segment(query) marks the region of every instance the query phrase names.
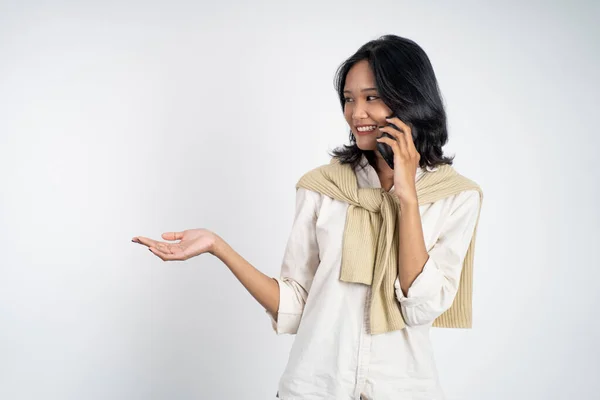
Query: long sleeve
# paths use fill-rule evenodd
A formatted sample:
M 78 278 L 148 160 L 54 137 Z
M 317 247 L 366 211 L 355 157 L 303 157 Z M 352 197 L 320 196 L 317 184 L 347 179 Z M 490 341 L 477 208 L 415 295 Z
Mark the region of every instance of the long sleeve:
M 284 254 L 279 278 L 273 278 L 278 282 L 280 290 L 279 309 L 276 316 L 266 310 L 271 319 L 274 331 L 278 334 L 295 334 L 298 329 L 306 301 L 315 273 L 320 262 L 318 245 L 316 237 L 316 223 L 321 201 L 321 194 L 301 187 L 296 190 L 296 208 L 294 220 Z
M 428 251 L 429 257 L 422 271 L 413 282 L 405 297 L 401 289 L 399 279 L 395 280 L 395 290 L 406 324 L 410 326 L 423 325 L 434 321 L 437 317 L 450 308 L 457 293 L 464 259 L 472 238 L 479 210 L 480 199 L 478 191 L 471 190 L 458 193 L 455 201 L 457 205 L 450 213 L 443 225 L 441 234 L 433 247 Z

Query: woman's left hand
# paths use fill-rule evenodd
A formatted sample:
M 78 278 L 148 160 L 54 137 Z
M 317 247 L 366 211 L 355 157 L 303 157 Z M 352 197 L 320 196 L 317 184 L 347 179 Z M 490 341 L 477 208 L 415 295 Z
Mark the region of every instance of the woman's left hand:
M 386 121 L 396 126 L 401 130 L 397 130 L 390 126 L 380 127 L 379 131 L 388 133 L 396 138 L 396 140 L 385 137 L 378 138 L 377 141 L 385 143 L 391 146 L 394 156 L 394 192 L 402 202 L 412 202 L 417 203 L 417 195 L 415 178 L 417 169 L 419 165 L 420 155 L 416 149 L 412 137 L 411 128 L 397 117 L 386 118 Z

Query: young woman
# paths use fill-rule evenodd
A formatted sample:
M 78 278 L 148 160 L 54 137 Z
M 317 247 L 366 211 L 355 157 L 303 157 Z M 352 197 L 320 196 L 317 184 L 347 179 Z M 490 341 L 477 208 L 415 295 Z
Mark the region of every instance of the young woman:
M 344 115 L 350 128 L 350 145 L 334 150 L 330 163 L 307 172 L 296 185 L 296 213 L 278 278 L 271 278 L 253 267 L 218 235 L 206 229 L 196 229 L 162 234 L 163 239 L 180 242 L 170 243 L 137 236 L 133 241 L 143 244 L 163 260 L 183 260 L 208 252 L 221 259 L 266 311 L 277 334 L 296 334 L 287 365 L 279 383 L 276 398 L 287 400 L 348 399 L 398 400 L 403 399 L 444 399 L 429 338 L 431 326 L 471 328 L 471 284 L 475 236 L 483 195 L 479 185 L 457 173 L 451 166 L 453 159 L 443 155 L 442 148 L 448 139 L 446 116 L 433 69 L 425 52 L 411 40 L 393 35 L 385 35 L 364 45 L 339 67 L 336 76 L 336 85 Z M 388 145 L 392 159 L 386 160 L 384 145 Z

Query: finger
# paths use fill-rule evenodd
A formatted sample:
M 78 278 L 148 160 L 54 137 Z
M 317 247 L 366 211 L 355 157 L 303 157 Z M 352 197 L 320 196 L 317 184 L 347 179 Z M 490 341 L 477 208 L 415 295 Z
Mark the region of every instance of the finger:
M 160 258 L 162 259 L 162 257 L 159 252 L 154 249 L 155 248 L 149 247 L 149 251 L 156 255 Z
M 133 241 L 134 241 L 137 243 L 139 243 L 148 246 L 148 247 L 153 246 L 155 245 L 156 241 L 145 237 L 140 236 L 136 236 L 138 237 L 135 237 Z
M 155 244 L 154 248 L 158 249 L 161 253 L 166 254 L 173 254 L 172 248 L 172 244 L 168 243 L 160 242 L 156 242 L 156 246 Z
M 379 130 L 384 132 L 389 133 L 397 139 L 395 140 L 388 138 L 389 140 L 393 140 L 396 144 L 398 147 L 398 154 L 401 155 L 408 155 L 408 151 L 407 146 L 405 140 L 399 136 L 403 136 L 403 133 L 396 130 L 392 127 L 384 127 Z
M 379 126 L 378 129 L 383 132 L 384 131 L 391 134 L 393 136 L 397 138 L 399 138 L 402 134 L 402 132 L 396 129 L 392 126 L 388 125 L 384 126 Z
M 160 258 L 161 260 L 166 261 L 165 256 L 164 254 L 155 248 L 153 247 L 149 247 L 149 250 L 154 254 Z
M 167 232 L 162 234 L 163 239 L 168 240 L 174 241 L 175 240 L 181 240 L 183 237 L 183 232 Z
M 394 155 L 399 155 L 401 150 L 400 149 L 398 141 L 384 136 L 376 139 L 378 142 L 382 142 L 387 144 L 391 146 L 393 151 Z
M 162 251 L 161 252 L 161 253 L 166 254 L 172 254 L 171 247 L 170 249 L 171 244 L 169 243 L 161 242 L 151 239 L 144 237 L 137 237 L 137 243 L 139 243 L 145 245 L 150 248 L 151 247 L 156 250 Z
M 405 123 L 397 117 L 392 117 L 394 118 L 386 118 L 386 122 L 387 121 L 394 124 L 403 131 L 404 135 L 403 134 L 406 143 L 409 149 L 412 151 L 412 149 L 416 149 L 414 145 L 413 139 L 412 136 L 412 131 L 411 127 L 407 124 Z
M 398 130 L 391 126 L 382 126 L 384 127 L 379 127 L 380 132 L 384 132 L 388 133 L 393 136 L 397 139 L 401 147 L 406 144 L 406 142 L 404 138 L 405 135 L 403 131 Z
M 149 250 L 160 258 L 164 261 L 179 261 L 182 259 L 178 256 L 176 256 L 172 254 L 168 254 L 161 251 L 156 248 L 150 246 Z
M 391 123 L 395 125 L 400 130 L 405 132 L 409 132 L 410 131 L 410 127 L 405 123 L 397 117 L 393 117 L 391 118 L 386 118 L 385 120 L 389 123 Z

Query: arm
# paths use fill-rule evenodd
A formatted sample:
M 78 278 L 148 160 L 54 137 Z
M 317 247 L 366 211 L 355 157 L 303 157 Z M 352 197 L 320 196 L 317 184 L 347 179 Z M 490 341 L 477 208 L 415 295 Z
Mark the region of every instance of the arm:
M 319 249 L 316 234 L 316 224 L 322 199 L 321 194 L 299 187 L 296 192 L 296 210 L 291 232 L 288 239 L 281 266 L 280 277 L 275 279 L 279 285 L 280 290 L 279 307 L 276 313 L 267 312 L 271 319 L 274 331 L 278 334 L 286 333 L 291 334 L 297 333 L 308 296 L 316 271 L 320 262 Z
M 255 268 L 236 252 L 222 239 L 218 238 L 214 247 L 214 255 L 224 262 L 249 292 L 265 309 L 272 320 L 273 329 L 278 333 L 296 334 L 315 272 L 320 261 L 315 228 L 316 230 L 317 211 L 320 206 L 321 194 L 298 187 L 296 194 L 296 210 L 292 229 L 287 244 L 281 267 L 280 278 L 272 278 L 264 274 Z
M 398 274 L 399 280 L 403 294 L 406 295 L 413 282 L 422 271 L 425 264 L 429 257 L 425 244 L 421 219 L 418 203 L 416 199 L 413 201 L 401 201 L 401 212 L 398 220 L 399 226 L 399 244 L 398 267 Z
M 219 237 L 215 243 L 213 254 L 225 264 L 248 291 L 263 307 L 271 312 L 277 312 L 279 305 L 279 285 L 274 279 L 266 275 L 254 267 L 239 254 L 227 243 Z
M 410 326 L 431 323 L 451 306 L 458 290 L 464 258 L 471 241 L 479 214 L 480 202 L 479 192 L 470 190 L 458 194 L 455 200 L 456 204 L 444 222 L 442 230 L 436 243 L 428 252 L 423 267 L 407 289 L 400 282 L 401 276 L 395 281 L 396 296 L 400 304 L 406 324 Z

